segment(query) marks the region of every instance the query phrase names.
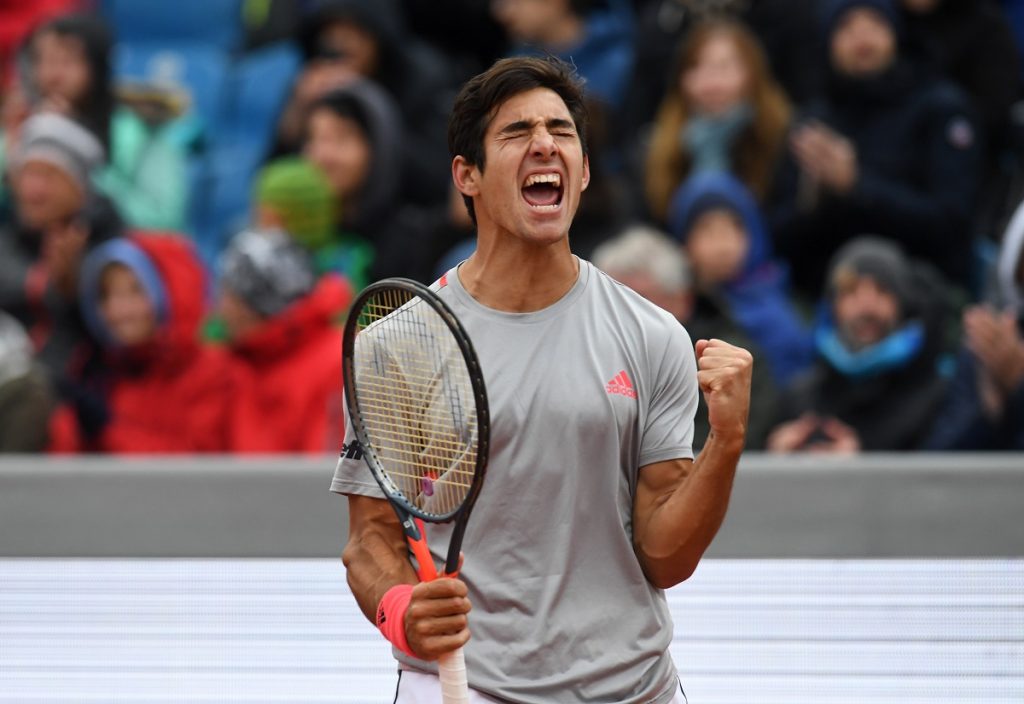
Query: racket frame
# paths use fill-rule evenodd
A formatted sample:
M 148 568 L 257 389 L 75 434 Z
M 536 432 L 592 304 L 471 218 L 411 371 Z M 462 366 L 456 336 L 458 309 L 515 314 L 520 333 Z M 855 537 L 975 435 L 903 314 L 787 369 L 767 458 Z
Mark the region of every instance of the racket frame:
M 449 544 L 444 573 L 447 577 L 457 574 L 461 546 L 469 515 L 482 487 L 489 454 L 490 419 L 483 374 L 470 339 L 458 318 L 445 302 L 431 288 L 411 279 L 392 277 L 369 284 L 356 298 L 351 307 L 343 332 L 343 378 L 346 402 L 353 431 L 362 449 L 365 462 L 396 512 L 418 564 L 421 580 L 436 578 L 436 568 L 426 545 L 423 522 L 438 523 L 455 522 Z M 477 434 L 477 452 L 471 485 L 464 500 L 454 511 L 441 516 L 422 511 L 404 496 L 387 473 L 368 435 L 359 408 L 359 388 L 355 378 L 355 341 L 360 323 L 360 312 L 367 301 L 383 292 L 396 290 L 410 294 L 409 300 L 400 307 L 407 305 L 416 297 L 433 309 L 447 326 L 459 348 L 468 371 L 476 408 Z

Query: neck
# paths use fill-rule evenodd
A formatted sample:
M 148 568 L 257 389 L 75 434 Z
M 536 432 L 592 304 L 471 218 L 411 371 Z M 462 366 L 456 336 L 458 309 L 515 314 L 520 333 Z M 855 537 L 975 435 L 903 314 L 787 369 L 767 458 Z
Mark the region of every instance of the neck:
M 560 300 L 575 284 L 579 273 L 579 260 L 571 253 L 567 237 L 546 245 L 505 239 L 501 242 L 479 236 L 477 251 L 458 270 L 459 280 L 470 295 L 484 306 L 500 311 L 522 313 L 541 310 Z

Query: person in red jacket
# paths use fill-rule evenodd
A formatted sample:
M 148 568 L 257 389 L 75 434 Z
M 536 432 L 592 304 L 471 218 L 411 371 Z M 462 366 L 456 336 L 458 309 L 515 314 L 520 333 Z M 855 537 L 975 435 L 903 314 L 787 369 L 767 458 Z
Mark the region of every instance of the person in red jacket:
M 250 453 L 337 452 L 343 439 L 342 342 L 340 319 L 353 297 L 347 280 L 332 272 L 317 280 L 309 255 L 282 229 L 254 229 L 241 232 L 232 241 L 222 257 L 219 310 L 239 377 L 232 404 L 230 443 L 232 451 Z
M 234 376 L 230 358 L 223 350 L 202 345 L 197 334 L 204 315 L 207 289 L 204 270 L 189 241 L 176 236 L 149 234 L 111 240 L 96 248 L 83 263 L 79 292 L 84 321 L 104 347 L 104 361 L 101 371 L 74 385 L 65 383 L 60 395 L 69 402 L 56 413 L 51 423 L 51 449 L 60 452 L 90 451 L 128 453 L 220 452 L 227 450 L 229 406 Z

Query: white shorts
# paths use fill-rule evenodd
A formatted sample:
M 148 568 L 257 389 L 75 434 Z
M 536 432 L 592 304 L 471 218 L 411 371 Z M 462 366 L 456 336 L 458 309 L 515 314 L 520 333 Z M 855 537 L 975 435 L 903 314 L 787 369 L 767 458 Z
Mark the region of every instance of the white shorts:
M 401 672 L 394 704 L 441 704 L 441 693 L 440 680 L 436 675 L 405 670 Z M 504 703 L 474 690 L 469 689 L 469 704 L 502 704 Z M 687 704 L 684 693 L 679 689 L 670 704 Z

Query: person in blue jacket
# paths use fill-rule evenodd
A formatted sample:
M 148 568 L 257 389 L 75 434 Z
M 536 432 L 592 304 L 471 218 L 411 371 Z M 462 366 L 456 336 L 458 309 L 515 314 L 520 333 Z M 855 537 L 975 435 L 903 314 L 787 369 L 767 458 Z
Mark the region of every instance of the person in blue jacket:
M 693 267 L 698 294 L 716 299 L 726 308 L 763 354 L 777 384 L 784 387 L 797 375 L 809 367 L 813 360 L 813 341 L 810 331 L 790 298 L 787 269 L 773 258 L 771 242 L 760 212 L 751 193 L 741 182 L 728 173 L 709 171 L 691 176 L 674 194 L 669 211 L 670 233 L 682 244 Z

